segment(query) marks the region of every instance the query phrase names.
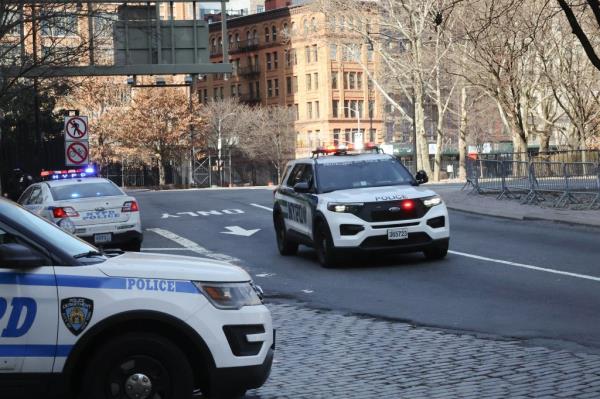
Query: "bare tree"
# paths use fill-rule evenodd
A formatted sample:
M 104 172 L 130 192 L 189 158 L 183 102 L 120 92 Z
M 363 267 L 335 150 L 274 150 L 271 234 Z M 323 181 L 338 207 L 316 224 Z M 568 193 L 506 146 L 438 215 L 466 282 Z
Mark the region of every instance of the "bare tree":
M 294 158 L 295 150 L 294 112 L 291 108 L 279 106 L 272 107 L 263 107 L 250 110 L 251 122 L 251 128 L 248 135 L 243 137 L 242 140 L 244 150 L 252 160 L 268 161 L 275 168 L 277 175 L 277 182 L 281 181 L 283 169 L 288 161 Z
M 556 0 L 564 12 L 567 20 L 573 32 L 581 44 L 590 62 L 594 65 L 596 69 L 600 70 L 600 58 L 596 50 L 599 44 L 598 37 L 600 34 L 600 0 L 575 1 L 571 0 Z

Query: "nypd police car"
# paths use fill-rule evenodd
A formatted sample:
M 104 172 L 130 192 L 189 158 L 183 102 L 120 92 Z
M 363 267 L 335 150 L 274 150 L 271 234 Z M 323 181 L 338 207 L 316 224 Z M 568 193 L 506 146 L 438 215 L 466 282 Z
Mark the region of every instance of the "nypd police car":
M 377 252 L 423 252 L 428 259 L 440 259 L 446 256 L 449 243 L 449 223 L 447 210 L 441 198 L 434 192 L 418 185 L 427 181 L 427 175 L 420 170 L 415 178 L 395 157 L 383 153 L 375 146 L 366 152 L 356 153 L 341 149 L 320 149 L 314 152 L 312 158 L 294 160 L 288 164 L 282 182 L 275 192 L 274 210 L 273 214 L 278 248 L 281 255 L 294 255 L 300 243 L 314 247 L 320 263 L 326 267 L 335 266 L 343 254 L 352 251 Z
M 25 190 L 18 201 L 22 205 L 31 211 L 57 224 L 66 230 L 93 244 L 105 247 L 118 247 L 123 250 L 132 251 L 140 251 L 143 236 L 138 204 L 135 198 L 127 195 L 117 186 L 109 180 L 95 177 L 95 170 L 90 168 L 68 170 L 44 171 L 41 175 L 44 181 L 32 185 Z
M 260 289 L 254 286 L 249 275 L 238 267 L 207 259 L 116 251 L 103 254 L 94 247 L 12 202 L 0 198 L 0 397 L 4 399 L 28 397 L 42 398 L 129 399 L 188 399 L 199 389 L 205 397 L 234 397 L 263 384 L 269 374 L 273 358 L 274 336 L 270 312 L 262 303 Z

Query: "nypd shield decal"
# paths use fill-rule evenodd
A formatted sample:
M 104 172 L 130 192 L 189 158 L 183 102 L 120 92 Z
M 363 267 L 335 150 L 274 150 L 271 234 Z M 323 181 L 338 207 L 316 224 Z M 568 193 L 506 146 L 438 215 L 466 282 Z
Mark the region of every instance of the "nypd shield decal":
M 92 300 L 85 298 L 71 297 L 73 298 L 66 298 L 61 300 L 61 315 L 64 323 L 71 333 L 77 336 L 84 331 L 92 317 L 94 304 Z

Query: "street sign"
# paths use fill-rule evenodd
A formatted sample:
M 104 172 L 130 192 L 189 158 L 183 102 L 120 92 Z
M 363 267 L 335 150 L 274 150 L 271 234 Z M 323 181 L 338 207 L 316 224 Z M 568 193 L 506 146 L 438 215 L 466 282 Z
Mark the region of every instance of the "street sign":
M 64 116 L 64 121 L 65 141 L 79 141 L 88 140 L 88 120 L 87 116 Z
M 79 142 L 70 142 L 66 141 L 65 144 L 65 162 L 67 166 L 80 166 L 85 165 L 89 163 L 89 146 L 87 141 Z

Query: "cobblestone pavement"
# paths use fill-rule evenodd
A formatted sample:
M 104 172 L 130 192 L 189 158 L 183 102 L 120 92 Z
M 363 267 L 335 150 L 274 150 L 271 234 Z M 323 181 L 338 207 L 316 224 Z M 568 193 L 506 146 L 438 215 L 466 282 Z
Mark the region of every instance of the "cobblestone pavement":
M 286 398 L 467 398 L 600 398 L 600 355 L 526 346 L 517 341 L 496 340 L 411 326 L 403 323 L 346 315 L 335 312 L 309 309 L 298 304 L 270 304 L 277 333 L 277 347 L 275 361 L 270 379 L 262 388 L 248 392 L 246 398 L 261 399 Z

